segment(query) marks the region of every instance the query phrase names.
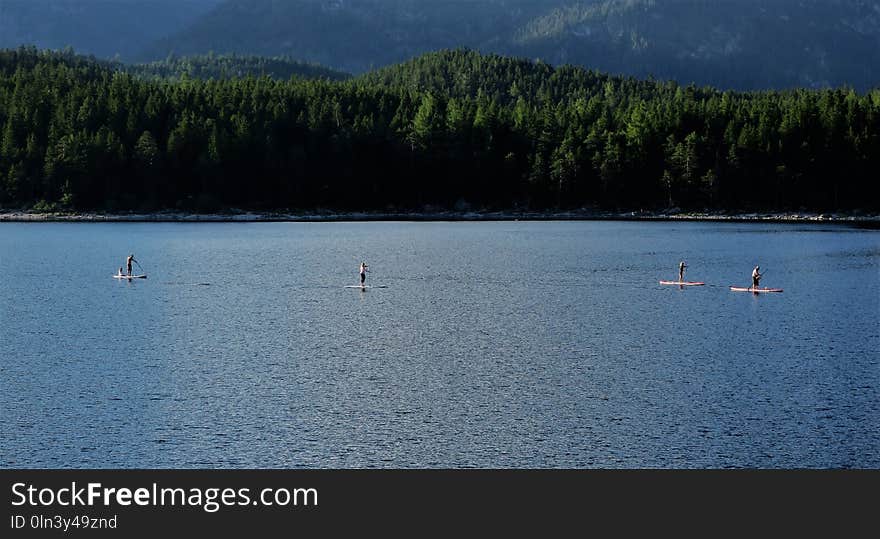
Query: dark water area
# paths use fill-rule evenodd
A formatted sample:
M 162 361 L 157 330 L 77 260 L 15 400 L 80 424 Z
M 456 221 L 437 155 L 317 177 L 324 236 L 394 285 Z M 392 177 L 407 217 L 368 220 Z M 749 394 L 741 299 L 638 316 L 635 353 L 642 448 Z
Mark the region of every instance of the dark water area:
M 10 468 L 880 468 L 880 231 L 839 225 L 671 222 L 565 222 L 157 223 L 0 223 L 0 466 Z M 765 271 L 762 286 L 784 288 L 783 294 L 731 293 L 729 285 L 748 286 L 755 263 Z M 130 282 L 110 278 L 132 252 L 149 278 Z M 680 259 L 688 263 L 686 279 L 705 281 L 707 286 L 682 289 L 657 284 L 660 279 L 675 279 Z M 352 289 L 361 260 L 369 263 L 368 290 Z

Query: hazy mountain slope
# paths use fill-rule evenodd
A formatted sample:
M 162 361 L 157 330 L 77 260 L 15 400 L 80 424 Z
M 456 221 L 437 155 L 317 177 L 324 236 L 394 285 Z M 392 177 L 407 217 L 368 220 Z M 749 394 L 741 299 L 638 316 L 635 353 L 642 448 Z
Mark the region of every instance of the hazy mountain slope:
M 693 81 L 724 87 L 747 88 L 834 86 L 848 84 L 863 88 L 880 84 L 880 3 L 861 0 L 729 0 L 714 2 L 694 0 L 627 0 L 570 4 L 531 21 L 514 35 L 510 52 L 540 57 L 551 63 L 576 63 L 603 70 L 645 77 L 672 78 L 686 83 Z
M 662 78 L 741 89 L 802 86 L 809 87 L 851 85 L 863 89 L 880 84 L 880 2 L 864 0 L 732 0 L 709 2 L 705 0 L 599 0 L 575 2 L 558 0 L 227 0 L 185 29 L 146 48 L 143 58 L 162 59 L 170 52 L 189 54 L 213 52 L 290 56 L 355 73 L 402 61 L 427 51 L 464 46 L 482 51 L 542 59 L 553 64 L 571 63 L 614 73 Z
M 549 0 L 227 0 L 222 5 L 177 35 L 162 40 L 145 52 L 144 58 L 163 58 L 167 53 L 190 54 L 207 52 L 270 55 L 281 54 L 316 62 L 348 71 L 359 72 L 401 61 L 427 51 L 464 46 L 491 49 L 527 21 L 560 2 Z
M 109 58 L 117 54 L 123 59 L 128 59 L 135 53 L 164 36 L 180 30 L 223 0 L 0 0 L 0 48 L 33 45 L 42 48 L 58 49 L 71 46 L 78 52 Z

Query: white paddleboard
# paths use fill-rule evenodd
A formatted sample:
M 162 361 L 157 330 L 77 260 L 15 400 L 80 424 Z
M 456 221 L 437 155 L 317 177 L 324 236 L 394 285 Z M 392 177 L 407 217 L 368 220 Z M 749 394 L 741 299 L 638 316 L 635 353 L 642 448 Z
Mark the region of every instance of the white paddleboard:
M 112 278 L 122 279 L 134 279 L 147 278 L 147 274 L 139 275 L 120 275 L 116 274 L 112 276 L 114 277 Z
M 729 286 L 731 291 L 745 292 L 760 293 L 779 293 L 783 292 L 783 289 L 777 288 L 761 288 L 743 287 Z

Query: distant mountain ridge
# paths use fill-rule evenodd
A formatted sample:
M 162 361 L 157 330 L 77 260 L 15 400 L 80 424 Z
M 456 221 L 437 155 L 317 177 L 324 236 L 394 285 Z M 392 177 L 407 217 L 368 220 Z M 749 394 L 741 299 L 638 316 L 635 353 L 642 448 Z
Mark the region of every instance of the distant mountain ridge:
M 71 47 L 79 53 L 126 62 L 154 62 L 168 58 L 216 53 L 289 58 L 355 74 L 402 62 L 430 51 L 460 48 L 544 61 L 554 65 L 571 64 L 610 73 L 739 90 L 852 86 L 860 92 L 880 85 L 880 2 L 871 0 L 621 0 L 0 0 L 0 48 L 28 45 L 52 49 Z
M 542 13 L 546 0 L 474 0 L 468 1 L 410 0 L 227 0 L 183 31 L 160 41 L 144 52 L 143 59 L 161 58 L 171 52 L 183 55 L 209 52 L 266 55 L 285 55 L 319 63 L 350 72 L 361 72 L 398 62 L 427 51 L 464 46 L 490 45 L 499 35 L 513 32 L 524 20 Z
M 684 83 L 707 83 L 714 86 L 750 89 L 789 87 L 821 87 L 849 85 L 864 89 L 880 84 L 876 67 L 880 64 L 880 3 L 861 0 L 739 0 L 712 2 L 693 0 L 622 0 L 566 5 L 530 22 L 515 34 L 512 52 L 541 57 L 550 62 L 588 64 L 597 70 L 617 72 L 622 65 L 627 75 L 642 77 L 672 78 Z
M 737 89 L 849 86 L 862 90 L 880 85 L 880 3 L 864 0 L 730 0 L 712 3 L 701 0 L 458 0 L 226 0 L 186 28 L 147 47 L 140 58 L 155 59 L 174 54 L 229 53 L 288 56 L 356 73 L 403 61 L 428 51 L 460 47 L 543 60 L 556 65 L 569 63 L 612 73 Z
M 223 0 L 0 0 L 0 48 L 13 48 L 23 45 L 32 45 L 39 48 L 58 49 L 70 47 L 81 53 L 109 59 L 117 55 L 123 60 L 127 60 L 161 37 L 180 30 L 218 4 Z

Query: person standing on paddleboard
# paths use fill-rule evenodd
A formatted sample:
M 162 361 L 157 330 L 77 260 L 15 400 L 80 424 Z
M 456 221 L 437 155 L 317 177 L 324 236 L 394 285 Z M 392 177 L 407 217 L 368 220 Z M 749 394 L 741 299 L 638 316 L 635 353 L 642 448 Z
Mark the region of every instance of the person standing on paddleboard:
M 757 289 L 759 286 L 760 279 L 762 278 L 762 274 L 760 272 L 760 266 L 756 265 L 752 273 L 752 288 Z
M 684 261 L 681 261 L 679 265 L 679 282 L 683 282 L 683 276 L 685 269 L 687 266 Z
M 137 262 L 136 261 L 134 257 L 133 254 L 131 254 L 126 258 L 127 275 L 130 276 L 132 275 L 132 263 L 133 261 Z
M 362 287 L 365 286 L 365 281 L 367 269 L 368 265 L 364 262 L 363 261 L 360 265 L 359 269 L 360 279 L 360 283 Z

